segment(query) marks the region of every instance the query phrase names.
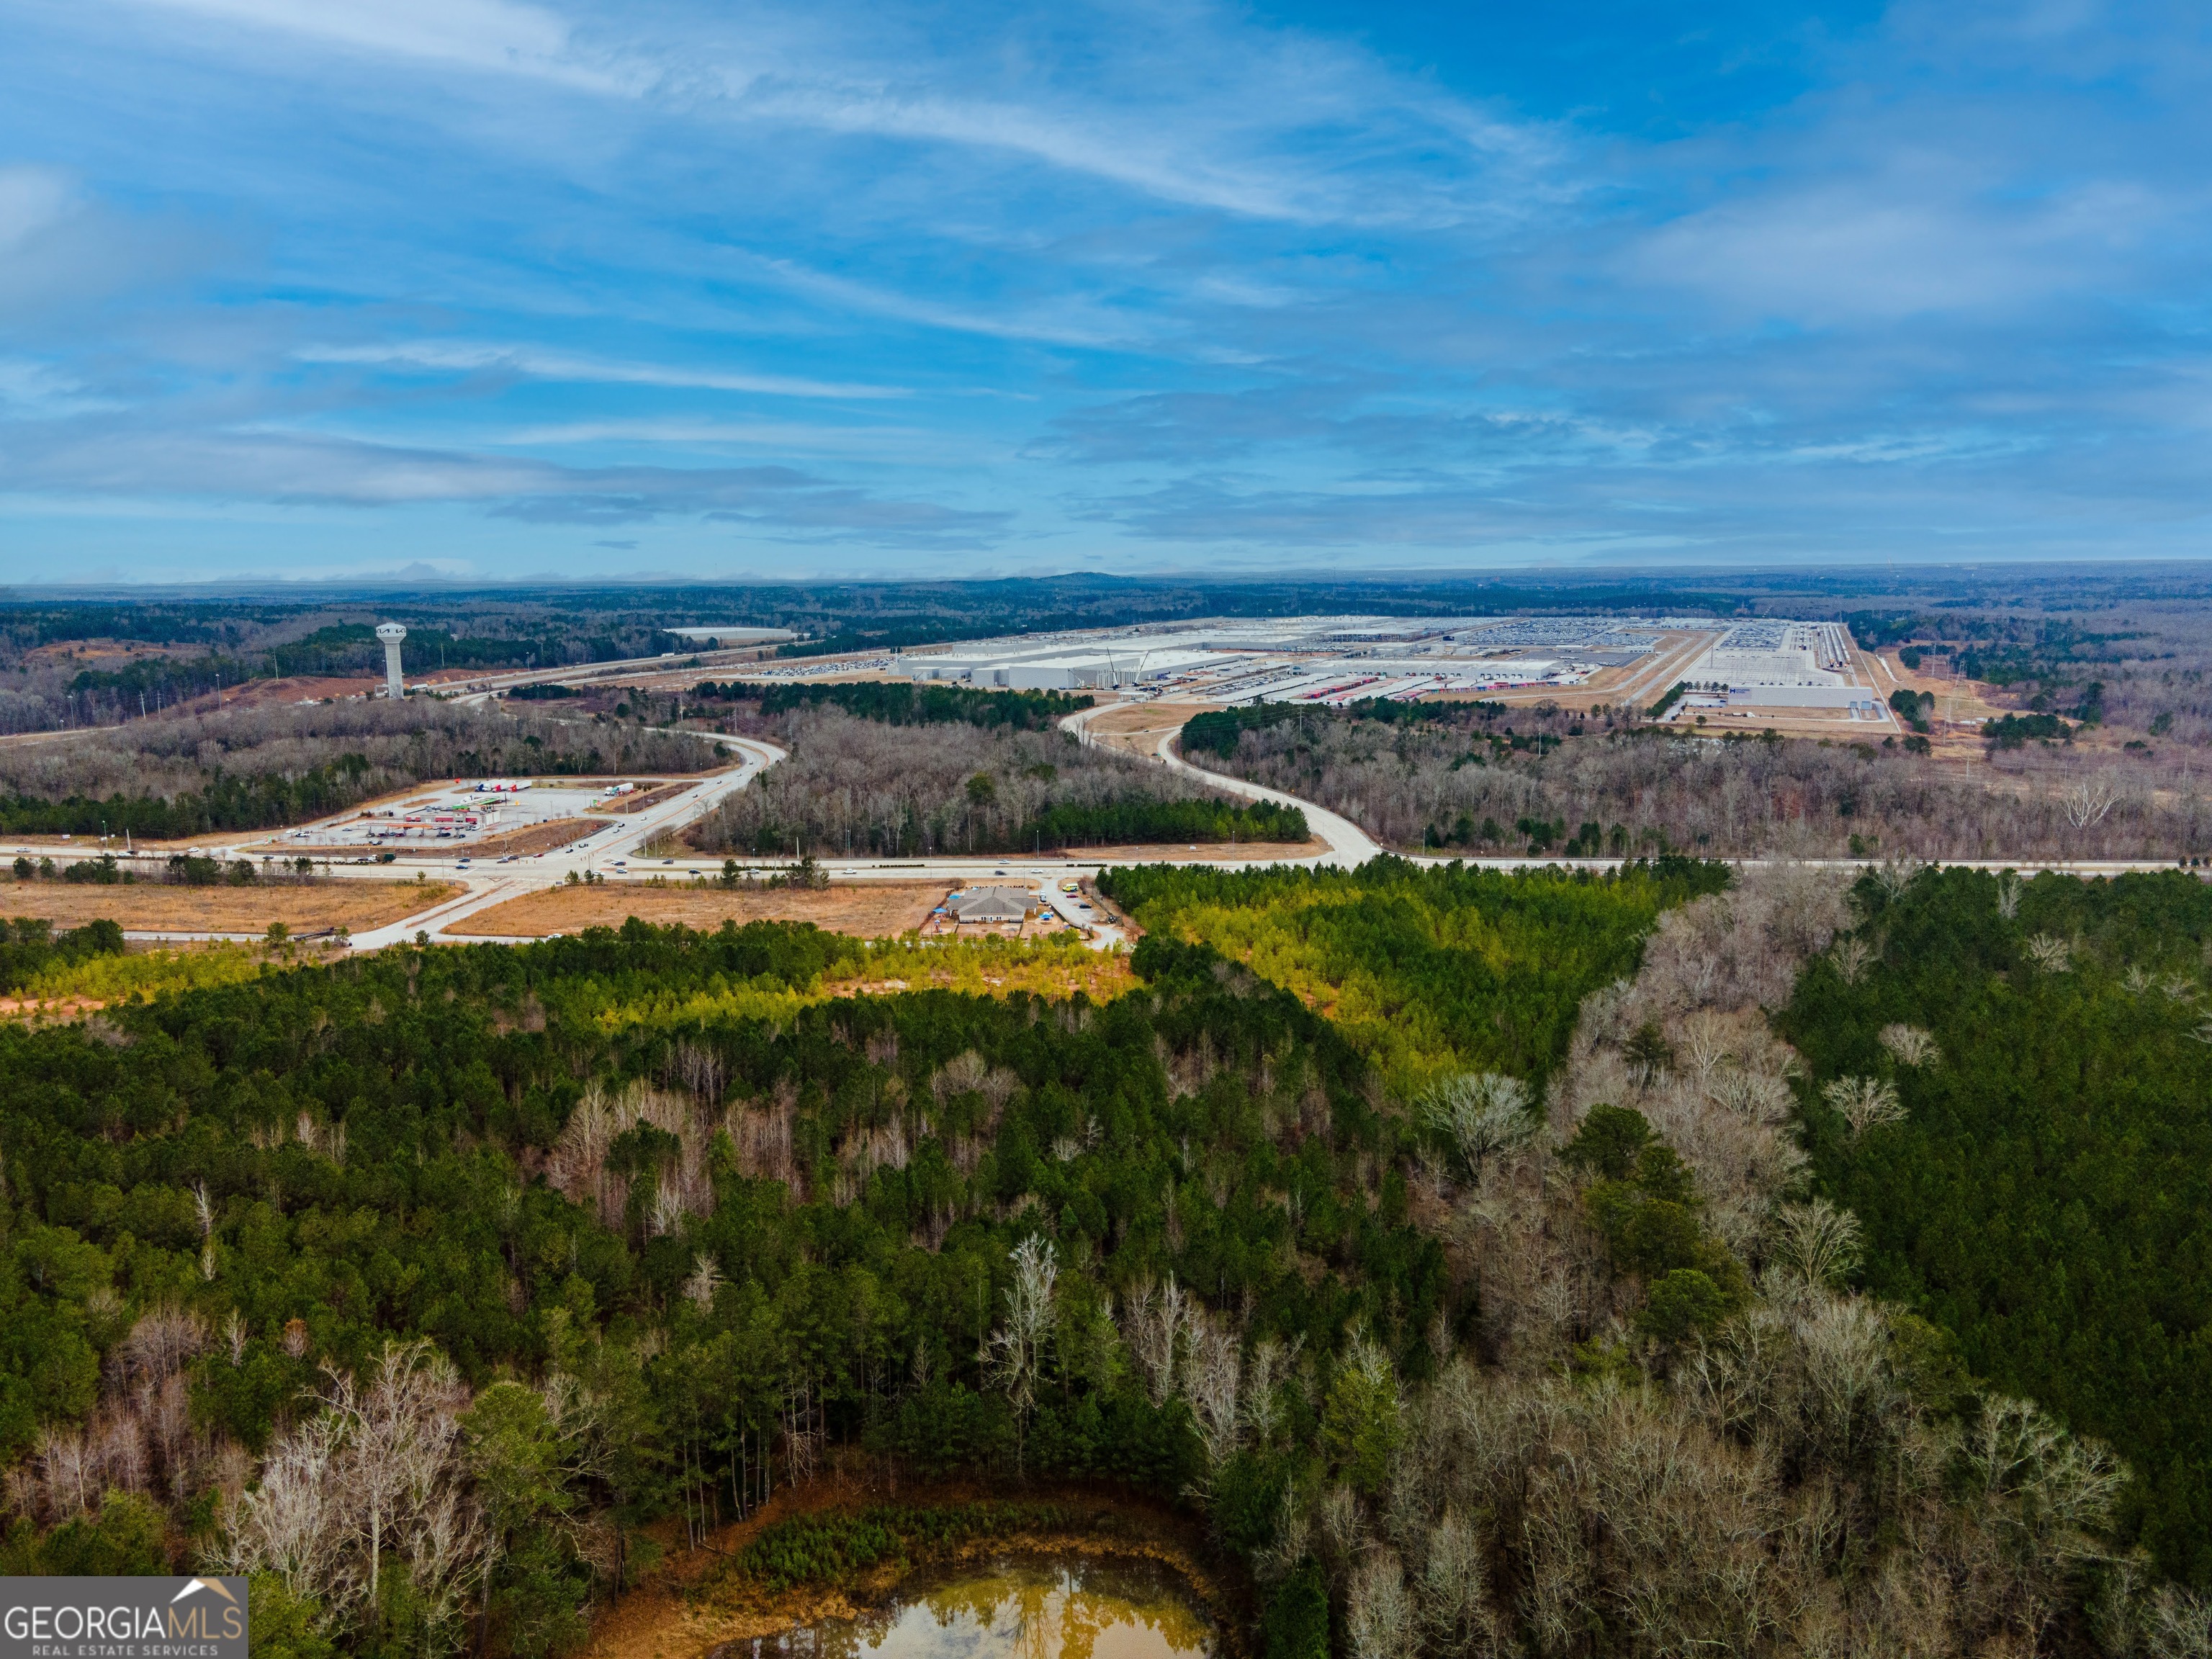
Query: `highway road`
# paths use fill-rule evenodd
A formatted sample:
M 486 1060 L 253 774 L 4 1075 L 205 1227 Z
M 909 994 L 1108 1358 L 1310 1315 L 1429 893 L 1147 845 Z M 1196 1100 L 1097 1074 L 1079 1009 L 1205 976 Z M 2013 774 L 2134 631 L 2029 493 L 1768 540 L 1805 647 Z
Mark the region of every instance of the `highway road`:
M 709 775 L 664 803 L 611 823 L 581 840 L 550 852 L 497 861 L 479 861 L 461 848 L 446 853 L 403 854 L 394 865 L 333 861 L 326 867 L 332 878 L 386 881 L 417 872 L 432 880 L 459 885 L 463 890 L 399 921 L 354 936 L 354 948 L 368 951 L 424 934 L 439 940 L 453 925 L 507 899 L 592 873 L 624 875 L 630 862 L 643 863 L 643 848 L 659 836 L 703 816 L 787 755 L 778 745 L 752 738 L 702 733 L 702 739 L 732 746 L 743 757 L 741 764 Z M 204 854 L 236 858 L 270 844 L 269 831 L 210 836 L 195 844 Z M 97 857 L 98 848 L 85 842 L 81 853 L 44 843 L 0 848 L 0 856 Z M 161 868 L 167 855 L 164 851 L 124 860 L 149 872 Z M 310 828 L 342 824 L 356 816 L 351 810 Z M 678 873 L 678 864 L 662 860 L 653 868 L 662 873 Z M 719 874 L 720 860 L 695 866 Z M 210 937 L 170 933 L 158 938 Z
M 418 913 L 353 937 L 352 948 L 364 951 L 424 936 L 433 942 L 486 942 L 482 936 L 453 935 L 454 925 L 507 900 L 592 874 L 611 884 L 720 876 L 723 860 L 712 856 L 651 857 L 643 850 L 658 837 L 696 820 L 787 757 L 780 747 L 757 739 L 701 732 L 702 740 L 732 745 L 744 757 L 741 764 L 707 776 L 669 799 L 558 850 L 487 863 L 459 848 L 447 852 L 403 853 L 395 865 L 333 862 L 327 868 L 333 878 L 388 881 L 413 872 L 459 888 Z M 1040 893 L 1069 921 L 1096 926 L 1058 894 L 1058 883 L 1073 876 L 1094 876 L 1108 866 L 1093 857 L 943 857 L 905 860 L 870 858 L 817 860 L 817 867 L 836 882 L 929 881 L 1025 885 Z M 1191 765 L 1174 751 L 1175 730 L 1158 739 L 1153 759 L 1234 795 L 1298 806 L 1326 850 L 1286 862 L 1313 867 L 1352 868 L 1386 851 L 1357 825 L 1314 802 Z M 2038 862 L 1960 860 L 1966 867 L 2059 871 L 2094 876 L 2173 867 L 2170 861 L 2063 860 Z M 1621 860 L 1507 857 L 1465 858 L 1466 864 L 1509 871 L 1558 866 L 1600 871 L 1618 866 Z M 98 855 L 92 843 L 82 841 L 64 850 L 50 842 L 0 848 L 0 855 L 58 856 L 61 860 Z M 269 844 L 267 833 L 204 838 L 198 850 L 234 857 Z M 1223 859 L 1194 848 L 1172 861 L 1230 869 L 1251 867 L 1249 859 Z M 1865 861 L 1747 859 L 1735 864 L 1803 863 L 1815 867 L 1856 868 Z M 1070 717 L 1061 725 L 1090 744 L 1089 722 L 1112 704 Z M 787 860 L 745 860 L 745 866 L 768 874 L 788 866 Z M 158 870 L 166 853 L 138 855 L 139 868 Z M 1119 938 L 1118 930 L 1100 927 L 1096 940 L 1102 947 Z M 1403 855 L 1420 865 L 1452 861 L 1431 856 Z M 204 938 L 215 935 L 173 933 L 133 937 Z M 335 824 L 354 816 L 349 812 L 324 822 Z

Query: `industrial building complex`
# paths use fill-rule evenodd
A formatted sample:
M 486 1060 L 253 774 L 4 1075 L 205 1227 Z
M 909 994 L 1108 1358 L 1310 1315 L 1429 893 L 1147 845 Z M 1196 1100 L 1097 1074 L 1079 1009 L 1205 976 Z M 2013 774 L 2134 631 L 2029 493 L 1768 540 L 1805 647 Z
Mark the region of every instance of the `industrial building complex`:
M 1404 699 L 1527 686 L 1577 686 L 1599 669 L 1631 664 L 1658 647 L 1659 634 L 1606 618 L 1521 619 L 1334 617 L 1249 620 L 990 641 L 902 654 L 890 665 L 891 672 L 920 679 L 949 679 L 1014 689 L 1176 691 L 1230 701 L 1346 702 L 1371 696 Z
M 1858 650 L 1837 623 L 1768 618 L 1732 623 L 1689 617 L 1597 617 L 1397 618 L 1361 616 L 1228 620 L 1012 637 L 911 648 L 890 658 L 816 661 L 763 671 L 774 678 L 865 672 L 1006 689 L 1115 693 L 1125 699 L 1341 705 L 1364 700 L 1553 699 L 1578 706 L 1666 703 L 1661 717 L 1705 726 L 1765 717 L 1795 724 L 1856 721 L 1891 724 L 1879 664 Z
M 1726 729 L 1749 723 L 1800 730 L 1855 722 L 1895 726 L 1886 701 L 1898 684 L 1878 659 L 1858 649 L 1842 623 L 1823 620 L 1590 614 L 1545 617 L 1396 617 L 1370 615 L 1239 617 L 1021 635 L 908 647 L 894 654 L 842 653 L 745 664 L 733 677 L 758 682 L 883 676 L 991 688 L 1103 694 L 1109 700 L 1223 704 L 1273 702 L 1340 706 L 1366 700 L 1553 702 L 1568 708 L 1643 708 L 1668 722 Z M 755 651 L 795 639 L 791 630 L 736 624 L 684 624 L 665 631 L 702 650 Z M 388 695 L 399 695 L 400 626 L 387 623 L 377 632 L 386 646 Z M 496 692 L 503 678 L 495 675 L 465 689 Z

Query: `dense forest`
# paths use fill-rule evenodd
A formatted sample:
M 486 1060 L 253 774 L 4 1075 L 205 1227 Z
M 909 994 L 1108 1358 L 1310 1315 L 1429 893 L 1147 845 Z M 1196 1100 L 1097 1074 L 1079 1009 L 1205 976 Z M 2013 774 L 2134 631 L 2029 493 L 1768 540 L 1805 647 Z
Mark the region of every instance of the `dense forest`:
M 36 918 L 20 918 L 11 921 L 0 918 L 0 995 L 26 988 L 56 969 L 76 966 L 97 957 L 118 955 L 125 949 L 122 929 L 112 921 L 100 920 L 56 934 L 50 923 Z
M 1391 725 L 1418 725 L 1474 721 L 1494 722 L 1507 712 L 1504 705 L 1488 701 L 1450 705 L 1421 702 L 1360 698 L 1346 703 L 1320 706 L 1299 702 L 1255 702 L 1207 710 L 1192 717 L 1181 729 L 1176 743 L 1183 754 L 1225 759 L 1236 756 L 1243 733 L 1310 722 L 1315 715 Z
M 959 723 L 1025 731 L 1050 731 L 1064 718 L 1094 706 L 1093 697 L 1033 690 L 996 690 L 957 684 L 884 681 L 881 682 L 781 683 L 702 682 L 694 689 L 694 696 L 710 701 L 750 701 L 757 703 L 760 714 L 771 718 L 793 710 L 832 706 L 856 717 L 895 725 Z
M 791 755 L 740 793 L 730 796 L 690 836 L 702 851 L 757 854 L 784 852 L 915 857 L 943 853 L 1008 853 L 1154 842 L 1303 842 L 1309 829 L 1298 809 L 1235 802 L 1194 778 L 1079 744 L 1068 734 L 975 725 L 965 720 L 897 726 L 826 706 L 744 725 L 787 745 Z
M 2212 799 L 2203 781 L 2151 755 L 2072 752 L 2040 739 L 2065 735 L 2056 716 L 2012 717 L 2016 726 L 1995 727 L 1992 750 L 1980 764 L 1929 759 L 1899 742 L 1840 743 L 1773 737 L 1696 742 L 1616 711 L 1588 716 L 1553 708 L 1473 703 L 1376 719 L 1366 711 L 1305 708 L 1255 722 L 1245 709 L 1200 717 L 1194 760 L 1318 803 L 1357 822 L 1383 844 L 1406 850 L 1608 856 L 1670 850 L 1705 855 L 2176 858 L 2212 855 Z
M 1553 1059 L 1564 1052 L 1583 997 L 1633 970 L 1644 939 L 1663 908 L 1718 890 L 1728 879 L 1723 866 L 1676 858 L 1631 866 L 1620 878 L 1600 880 L 1551 870 L 1521 876 L 1466 866 L 1424 867 L 1388 858 L 1352 871 L 1283 867 L 1235 873 L 1188 866 L 1152 866 L 1104 872 L 1099 886 L 1146 927 L 1217 951 L 1319 1007 L 1379 1065 L 1393 1087 L 1408 1097 L 1443 1074 L 1482 1072 L 1508 1073 L 1540 1089 Z
M 2212 1586 L 2212 1105 L 2207 969 L 2212 945 L 2212 887 L 2181 873 L 2092 882 L 2047 874 L 2028 882 L 1952 869 L 1863 879 L 1855 895 L 1864 921 L 1804 975 L 1780 1023 L 1820 1087 L 1807 1119 L 1821 1183 L 1865 1224 L 1868 1286 L 1957 1333 L 1970 1366 L 2114 1444 L 2136 1472 L 2122 1511 L 2126 1537 L 2141 1540 L 2166 1571 Z
M 1251 1645 L 1270 1659 L 1482 1654 L 2183 1652 L 2205 1608 L 2129 1562 L 2111 1531 L 2125 1471 L 2017 1394 L 1979 1383 L 1938 1316 L 1855 1294 L 1860 1224 L 1805 1188 L 1797 1061 L 1760 1014 L 1850 960 L 1871 983 L 1869 930 L 1908 931 L 1824 875 L 1669 863 L 1602 877 L 1376 867 L 1332 878 L 1138 870 L 1115 878 L 1121 900 L 1158 925 L 1136 953 L 1137 988 L 1104 1001 L 931 993 L 811 1000 L 877 947 L 786 924 L 692 934 L 638 925 L 531 946 L 409 949 L 120 1006 L 77 1027 L 1 1026 L 0 1454 L 9 1459 L 9 1571 L 155 1571 L 179 1561 L 249 1573 L 259 1651 L 291 1655 L 572 1651 L 595 1607 L 653 1564 L 656 1519 L 688 1538 L 837 1464 L 978 1477 L 1026 1503 L 1074 1480 L 1124 1487 L 1191 1507 L 1257 1597 Z M 835 1568 L 838 1530 L 775 1534 L 726 1569 L 773 1585 Z M 1869 1273 L 1881 1275 L 1886 1222 L 1870 1221 Z
M 1447 1292 L 1438 1251 L 1371 1182 L 1389 1133 L 1363 1091 L 1360 1058 L 1292 1000 L 1158 964 L 1160 997 L 1058 1006 L 932 994 L 806 1009 L 794 1020 L 681 1030 L 624 1024 L 625 1006 L 689 988 L 810 984 L 862 947 L 809 929 L 759 926 L 701 939 L 632 928 L 535 948 L 407 952 L 160 1002 L 92 1030 L 0 1029 L 0 1130 L 14 1210 L 0 1370 L 0 1442 L 16 1462 L 15 1561 L 59 1571 L 115 1554 L 146 1571 L 173 1545 L 256 1571 L 356 1653 L 447 1645 L 481 1594 L 501 1651 L 549 1652 L 573 1639 L 583 1602 L 636 1570 L 641 1521 L 686 1504 L 740 1507 L 806 1474 L 832 1443 L 1039 1476 L 1101 1474 L 1176 1495 L 1206 1468 L 1206 1450 L 1169 1374 L 1147 1374 L 1110 1323 L 1109 1288 L 1165 1319 L 1169 1346 L 1212 1322 L 1194 1285 L 1283 1345 L 1334 1349 L 1353 1326 L 1413 1355 Z M 1068 1335 L 1048 1381 L 1012 1395 L 976 1358 L 1021 1277 L 1023 1241 L 1065 1269 L 1047 1313 Z M 378 1480 L 397 1480 L 382 1564 L 282 1507 L 288 1482 L 316 1481 L 345 1502 L 368 1501 Z M 404 1396 L 416 1414 L 374 1447 L 349 1416 Z M 1317 1286 L 1297 1266 L 1300 1249 L 1341 1269 Z M 1305 1195 L 1295 1221 L 1267 1194 L 1285 1186 Z M 536 1484 L 514 1491 L 505 1459 L 531 1463 Z
M 724 763 L 714 744 L 690 736 L 628 726 L 581 724 L 410 699 L 182 714 L 85 734 L 74 741 L 0 748 L 0 834 L 131 834 L 147 839 L 175 839 L 214 831 L 276 827 L 338 811 L 365 799 L 426 779 L 465 775 L 592 775 L 616 772 L 695 772 Z

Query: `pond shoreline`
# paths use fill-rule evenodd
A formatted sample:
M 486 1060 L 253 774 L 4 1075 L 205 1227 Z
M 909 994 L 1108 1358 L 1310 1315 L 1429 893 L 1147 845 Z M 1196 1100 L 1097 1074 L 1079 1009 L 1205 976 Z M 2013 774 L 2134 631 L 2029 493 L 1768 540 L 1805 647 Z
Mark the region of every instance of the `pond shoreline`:
M 1060 1484 L 1012 1488 L 970 1482 L 927 1484 L 870 1482 L 848 1475 L 829 1475 L 802 1488 L 784 1490 L 746 1519 L 716 1529 L 700 1549 L 685 1549 L 680 1532 L 665 1542 L 668 1555 L 595 1619 L 585 1659 L 701 1659 L 723 1643 L 771 1637 L 830 1620 L 854 1620 L 891 1603 L 903 1583 L 920 1570 L 1012 1556 L 1083 1555 L 1146 1560 L 1172 1571 L 1215 1629 L 1222 1659 L 1245 1659 L 1254 1617 L 1250 1585 L 1208 1542 L 1200 1517 L 1111 1489 Z M 856 1511 L 886 1502 L 918 1509 L 988 1504 L 1026 1507 L 1048 1504 L 1085 1513 L 1083 1524 L 995 1534 L 872 1568 L 839 1583 L 800 1584 L 778 1592 L 742 1581 L 731 1567 L 737 1554 L 774 1525 L 797 1518 Z

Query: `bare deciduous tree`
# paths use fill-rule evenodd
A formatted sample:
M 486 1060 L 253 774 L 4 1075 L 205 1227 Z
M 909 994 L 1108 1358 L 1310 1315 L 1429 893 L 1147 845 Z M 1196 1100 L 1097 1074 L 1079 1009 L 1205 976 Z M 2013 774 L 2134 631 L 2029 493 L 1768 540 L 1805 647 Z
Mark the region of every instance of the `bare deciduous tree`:
M 1471 1659 L 1488 1659 L 1510 1649 L 1509 1627 L 1492 1601 L 1482 1542 L 1475 1528 L 1448 1510 L 1428 1538 L 1425 1560 L 1414 1591 L 1419 1628 L 1431 1652 Z
M 1053 1328 L 1058 1265 L 1054 1244 L 1033 1235 L 1012 1250 L 1013 1280 L 1006 1292 L 1006 1319 L 990 1335 L 986 1358 L 991 1376 L 1010 1398 L 1018 1419 L 1026 1419 L 1033 1406 Z
M 1170 1274 L 1164 1289 L 1146 1281 L 1139 1283 L 1129 1296 L 1124 1324 L 1124 1335 L 1155 1405 L 1164 1403 L 1176 1391 L 1194 1304 Z
M 1431 1089 L 1419 1106 L 1422 1118 L 1452 1141 L 1469 1170 L 1478 1170 L 1486 1156 L 1525 1143 L 1538 1126 L 1530 1112 L 1528 1086 L 1518 1079 L 1496 1073 L 1463 1073 L 1442 1080 Z
M 717 1291 L 724 1279 L 719 1267 L 710 1256 L 702 1253 L 696 1255 L 693 1272 L 685 1280 L 684 1290 L 686 1297 L 702 1310 L 711 1309 Z
M 2118 798 L 2109 779 L 2100 775 L 2078 778 L 2062 787 L 2058 796 L 2069 823 L 2078 831 L 2102 822 Z
M 451 1364 L 428 1341 L 387 1344 L 365 1389 L 349 1373 L 329 1371 L 319 1412 L 280 1439 L 264 1462 L 259 1483 L 233 1504 L 215 1564 L 231 1572 L 276 1572 L 295 1593 L 315 1599 L 332 1622 L 344 1627 L 375 1617 L 383 1576 L 394 1565 L 406 1572 L 427 1626 L 444 1642 L 453 1639 L 491 1562 L 493 1547 L 459 1457 L 459 1415 L 469 1398 Z
M 1240 1335 L 1222 1316 L 1211 1313 L 1202 1306 L 1194 1307 L 1184 1366 L 1183 1391 L 1206 1455 L 1209 1471 L 1218 1468 L 1237 1451 L 1247 1419 L 1243 1406 L 1244 1369 Z
M 2150 1659 L 2212 1659 L 2212 1596 L 2170 1585 L 2161 1586 L 2151 1595 L 2141 1619 L 2143 1647 Z
M 1849 1211 L 1839 1209 L 1826 1199 L 1817 1197 L 1807 1202 L 1783 1204 L 1776 1211 L 1770 1262 L 1795 1284 L 1823 1288 L 1840 1283 L 1858 1265 L 1862 1232 L 1856 1218 Z
M 1932 1066 L 1940 1061 L 1940 1051 L 1930 1033 L 1920 1028 L 1899 1022 L 1885 1025 L 1879 1033 L 1879 1040 L 1900 1065 L 1917 1069 Z
M 1906 1115 L 1894 1086 L 1884 1079 L 1863 1077 L 1845 1077 L 1834 1079 L 1821 1091 L 1824 1100 L 1844 1116 L 1855 1135 L 1874 1127 L 1902 1121 Z
M 1346 1622 L 1354 1659 L 1401 1659 L 1413 1649 L 1417 1632 L 1416 1613 L 1398 1559 L 1385 1550 L 1372 1554 L 1361 1566 L 1352 1583 Z
M 1877 884 L 1893 900 L 1902 896 L 1909 889 L 1925 866 L 1913 860 L 1899 858 L 1887 860 L 1875 866 L 1874 874 Z

